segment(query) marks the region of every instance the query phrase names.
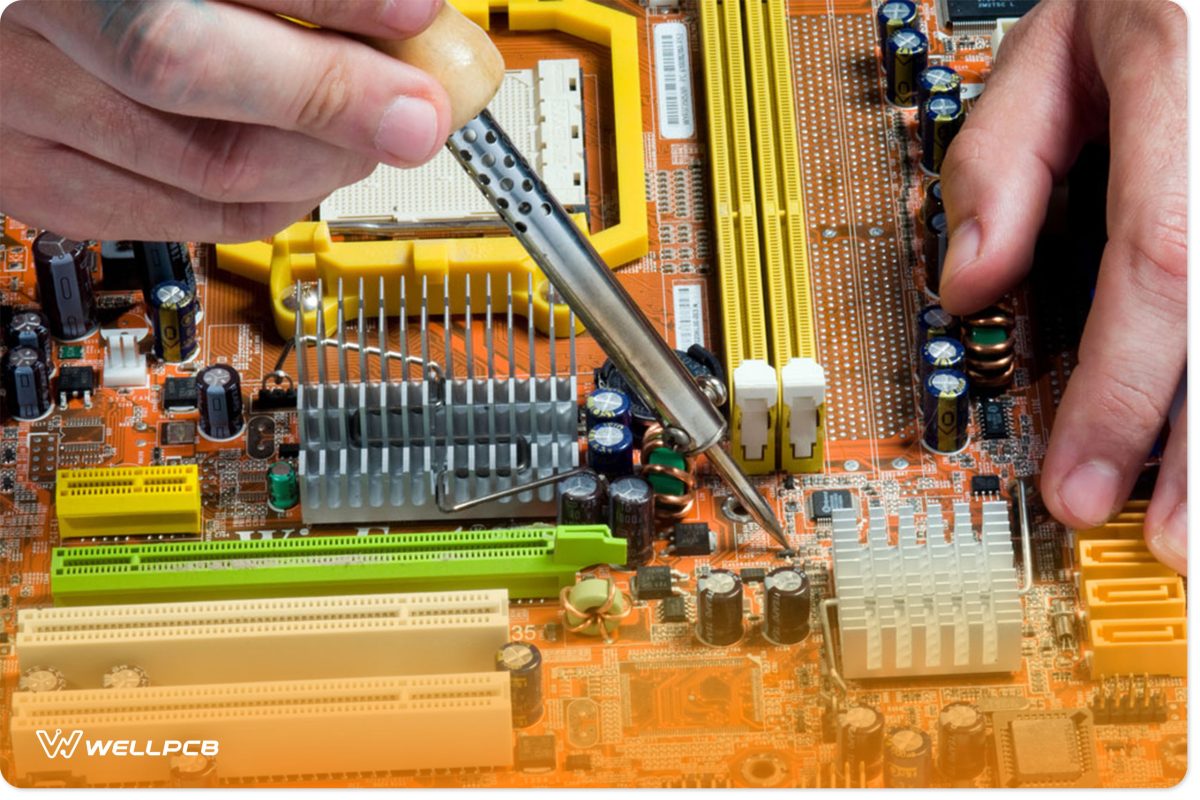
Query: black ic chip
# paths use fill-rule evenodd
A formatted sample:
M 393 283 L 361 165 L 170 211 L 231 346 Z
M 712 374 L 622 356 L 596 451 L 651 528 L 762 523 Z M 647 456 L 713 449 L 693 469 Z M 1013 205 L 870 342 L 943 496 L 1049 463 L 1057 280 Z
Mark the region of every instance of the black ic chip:
M 740 572 L 740 577 L 743 583 L 764 582 L 766 575 L 766 570 L 762 568 L 743 568 Z
M 300 448 L 298 443 L 281 443 L 278 447 L 278 457 L 282 459 L 293 459 L 298 458 Z
M 986 400 L 981 403 L 980 410 L 980 425 L 984 439 L 992 440 L 1009 438 L 1011 436 L 1007 411 L 1003 403 L 996 400 Z
M 991 22 L 1003 18 L 1018 18 L 1032 10 L 1037 3 L 1037 0 L 942 0 L 946 20 L 950 23 L 972 23 Z
M 972 495 L 990 495 L 999 494 L 1001 490 L 1001 482 L 999 476 L 993 475 L 976 475 L 971 478 L 970 486 Z
M 586 753 L 572 753 L 566 757 L 564 765 L 567 770 L 576 771 L 589 771 L 592 767 L 592 760 L 590 754 Z
M 641 600 L 652 599 L 662 599 L 672 595 L 672 580 L 670 568 L 665 566 L 638 566 L 634 582 L 637 598 Z
M 515 758 L 517 769 L 532 771 L 554 770 L 557 766 L 556 751 L 556 738 L 552 733 L 543 735 L 531 735 L 519 736 L 517 740 Z
M 810 498 L 810 519 L 815 520 L 826 520 L 831 519 L 834 510 L 852 508 L 853 500 L 852 493 L 848 490 L 840 489 L 838 490 L 820 490 L 814 491 Z
M 95 387 L 95 370 L 89 366 L 61 366 L 58 379 L 58 388 L 60 393 L 70 397 L 93 391 Z
M 166 377 L 163 386 L 163 407 L 167 410 L 189 409 L 196 407 L 197 401 L 195 383 L 194 379 L 175 377 Z
M 713 549 L 713 537 L 707 523 L 679 523 L 674 526 L 672 534 L 673 555 L 695 556 L 712 554 Z
M 668 623 L 688 622 L 687 609 L 687 604 L 684 597 L 678 595 L 674 595 L 663 600 L 661 607 L 661 621 Z

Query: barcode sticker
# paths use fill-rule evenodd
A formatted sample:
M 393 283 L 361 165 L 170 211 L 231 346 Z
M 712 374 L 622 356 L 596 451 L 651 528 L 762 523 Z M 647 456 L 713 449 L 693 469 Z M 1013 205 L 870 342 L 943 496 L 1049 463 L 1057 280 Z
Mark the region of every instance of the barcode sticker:
M 659 134 L 664 139 L 682 139 L 691 138 L 695 131 L 694 108 L 691 79 L 688 31 L 686 26 L 679 22 L 660 23 L 654 27 L 655 57 L 657 81 Z
M 697 283 L 683 284 L 675 283 L 673 287 L 675 349 L 686 351 L 693 344 L 704 346 L 703 286 Z

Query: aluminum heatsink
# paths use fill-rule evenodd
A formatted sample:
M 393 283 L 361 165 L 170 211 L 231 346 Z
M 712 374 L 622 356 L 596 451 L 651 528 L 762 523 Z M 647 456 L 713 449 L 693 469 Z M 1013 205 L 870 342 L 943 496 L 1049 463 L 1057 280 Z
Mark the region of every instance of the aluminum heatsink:
M 506 375 L 496 369 L 497 348 L 491 278 L 486 277 L 484 303 L 472 305 L 470 276 L 462 284 L 466 307 L 460 369 L 456 369 L 449 275 L 438 288 L 422 278 L 419 285 L 419 346 L 409 353 L 408 315 L 399 315 L 399 350 L 391 349 L 383 299 L 388 288 L 380 277 L 374 342 L 367 328 L 369 299 L 362 278 L 351 300 L 358 310 L 354 338 L 348 337 L 344 286 L 338 281 L 336 331 L 328 337 L 321 314 L 316 314 L 316 337 L 305 336 L 297 313 L 296 337 L 300 442 L 299 475 L 302 515 L 306 523 L 341 523 L 553 516 L 555 505 L 554 485 L 524 491 L 449 515 L 442 507 L 515 487 L 571 469 L 579 463 L 574 316 L 570 318 L 567 372 L 560 374 L 552 313 L 550 317 L 548 369 L 538 375 L 537 338 L 531 325 L 528 334 L 528 369 L 517 370 L 511 276 L 500 299 L 506 323 Z M 442 344 L 439 362 L 431 355 L 430 299 L 442 304 Z M 474 308 L 484 316 L 483 345 L 486 363 L 476 365 Z M 410 286 L 403 275 L 390 289 L 399 292 L 401 309 L 408 309 Z M 309 349 L 316 350 L 316 374 L 311 376 L 307 362 Z M 528 277 L 529 319 L 533 318 L 533 280 Z M 335 349 L 336 366 L 328 366 L 330 348 Z M 304 292 L 297 283 L 297 303 Z

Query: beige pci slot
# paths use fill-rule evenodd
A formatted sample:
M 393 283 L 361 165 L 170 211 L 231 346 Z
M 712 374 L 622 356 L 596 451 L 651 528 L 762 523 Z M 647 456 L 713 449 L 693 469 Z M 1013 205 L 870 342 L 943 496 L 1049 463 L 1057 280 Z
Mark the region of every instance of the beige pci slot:
M 178 755 L 212 756 L 218 781 L 268 777 L 347 775 L 393 771 L 508 767 L 513 759 L 509 676 L 503 672 L 464 674 L 218 684 L 178 687 L 13 693 L 11 726 L 15 772 L 25 782 L 44 774 L 94 784 L 166 781 Z
M 495 653 L 508 639 L 508 599 L 506 590 L 213 601 L 30 609 L 18 610 L 15 644 L 21 669 L 50 666 L 63 674 L 72 689 L 103 688 L 112 677 L 129 679 L 129 671 L 109 673 L 119 667 L 135 668 L 155 686 L 255 681 L 478 672 L 491 669 Z
M 730 387 L 732 453 L 749 473 L 761 474 L 775 470 L 775 428 L 778 382 L 769 354 L 759 247 L 758 217 L 745 70 L 740 3 L 733 1 L 697 3 L 702 40 L 717 259 L 725 342 L 725 361 Z

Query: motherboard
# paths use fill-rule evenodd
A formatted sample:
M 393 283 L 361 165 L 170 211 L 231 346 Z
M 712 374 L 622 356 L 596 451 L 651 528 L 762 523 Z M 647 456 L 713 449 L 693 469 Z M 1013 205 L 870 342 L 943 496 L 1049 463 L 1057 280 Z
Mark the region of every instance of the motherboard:
M 15 786 L 786 787 L 1166 787 L 1186 773 L 1186 584 L 1143 544 L 1144 492 L 1102 528 L 1068 531 L 1043 509 L 1038 478 L 1055 411 L 1071 372 L 1094 277 L 1095 229 L 1048 224 L 1030 280 L 992 307 L 959 319 L 938 306 L 937 281 L 948 235 L 937 176 L 945 150 L 986 85 L 999 42 L 1034 2 L 973 0 L 451 0 L 494 38 L 508 70 L 490 109 L 728 422 L 728 450 L 784 523 L 786 546 L 772 538 L 613 363 L 447 151 L 416 171 L 381 167 L 269 240 L 241 243 L 74 241 L 5 216 L 0 254 L 0 315 L 4 336 L 0 477 L 1 767 Z M 1062 192 L 1068 223 L 1103 209 L 1103 160 L 1081 163 Z

